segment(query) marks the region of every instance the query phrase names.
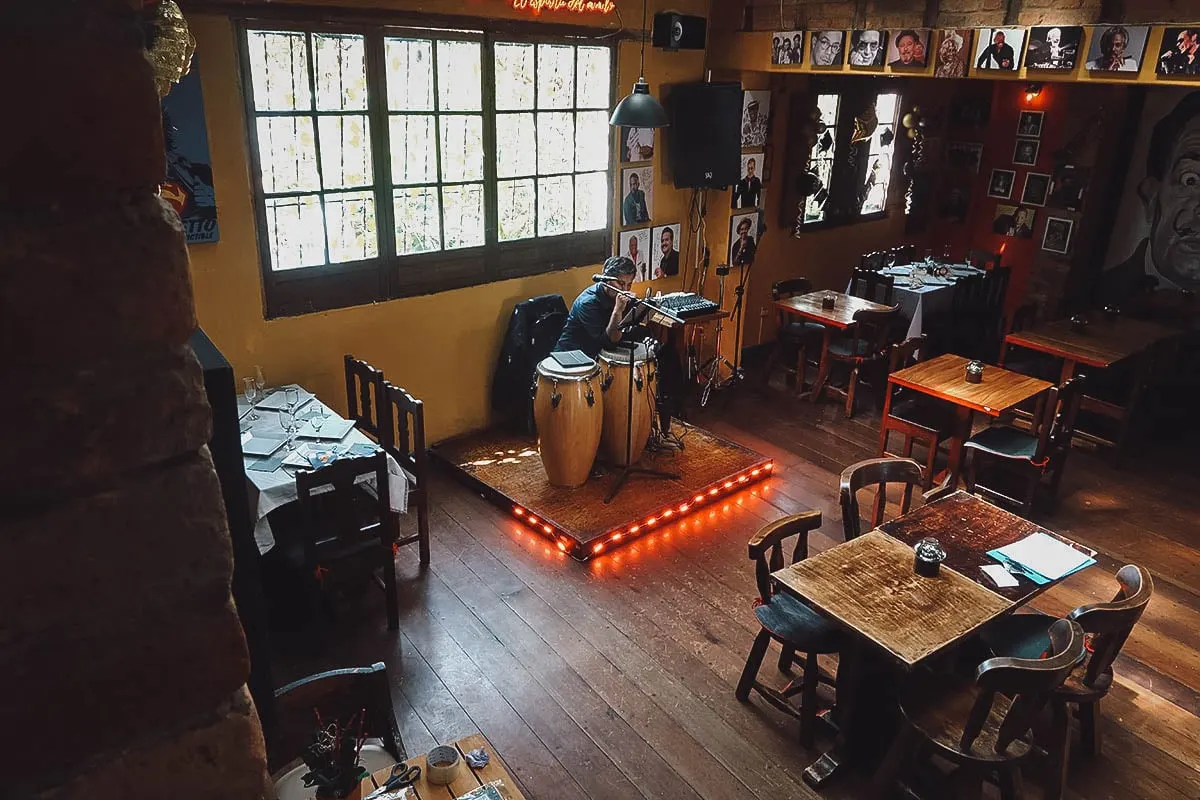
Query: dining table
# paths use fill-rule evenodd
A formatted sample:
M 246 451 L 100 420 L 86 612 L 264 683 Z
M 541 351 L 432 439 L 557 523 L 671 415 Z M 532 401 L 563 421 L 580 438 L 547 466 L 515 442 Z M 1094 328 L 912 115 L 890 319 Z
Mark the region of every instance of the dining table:
M 956 285 L 964 278 L 979 275 L 986 275 L 985 271 L 968 264 L 949 263 L 936 265 L 946 267 L 948 274 L 943 276 L 927 274 L 921 277 L 919 286 L 910 282 L 912 268 L 923 264 L 893 265 L 879 270 L 880 274 L 894 278 L 893 301 L 901 307 L 901 314 L 909 323 L 905 338 L 915 338 L 925 332 L 927 318 L 947 315 L 951 311 Z
M 1003 567 L 1005 563 L 988 553 L 1040 533 L 1077 550 L 1086 567 L 1094 563 L 1095 552 L 962 490 L 941 493 L 938 498 L 867 533 L 772 573 L 774 584 L 837 624 L 846 634 L 847 644 L 839 654 L 836 705 L 828 719 L 838 731 L 833 746 L 804 771 L 805 782 L 819 788 L 851 764 L 866 766 L 887 742 L 879 740 L 889 726 L 886 710 L 895 706 L 892 693 L 914 670 L 946 664 L 984 625 L 1011 613 L 1071 575 L 1036 580 L 1017 570 L 1005 568 L 1013 586 L 1000 587 L 981 567 Z M 914 569 L 914 545 L 930 537 L 936 538 L 946 554 L 935 577 L 920 576 Z
M 775 307 L 783 313 L 818 323 L 823 327 L 822 344 L 817 377 L 811 386 L 811 395 L 814 402 L 819 398 L 830 369 L 829 346 L 835 332 L 845 331 L 855 324 L 854 315 L 860 310 L 887 311 L 889 307 L 872 301 L 856 297 L 845 293 L 820 290 L 775 301 Z M 826 308 L 823 302 L 826 297 L 833 297 L 833 306 Z M 803 380 L 797 379 L 797 392 L 803 395 Z

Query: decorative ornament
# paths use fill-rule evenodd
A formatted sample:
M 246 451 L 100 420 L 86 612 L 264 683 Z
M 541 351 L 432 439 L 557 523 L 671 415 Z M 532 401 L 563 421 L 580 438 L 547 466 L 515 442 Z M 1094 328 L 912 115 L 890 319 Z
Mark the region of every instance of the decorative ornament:
M 889 146 L 895 138 L 893 131 L 889 128 L 883 131 L 880 135 L 880 144 L 885 147 Z
M 859 116 L 855 118 L 852 138 L 850 143 L 855 143 L 869 139 L 874 133 L 878 126 L 878 120 L 875 107 L 872 103 Z
M 824 152 L 828 151 L 834 144 L 834 140 L 828 129 L 819 141 L 821 149 Z
M 178 5 L 174 0 L 160 0 L 152 6 L 147 5 L 148 15 L 146 22 L 147 37 L 149 45 L 147 57 L 153 67 L 156 85 L 160 98 L 166 96 L 176 84 L 188 73 L 196 47 L 196 42 Z

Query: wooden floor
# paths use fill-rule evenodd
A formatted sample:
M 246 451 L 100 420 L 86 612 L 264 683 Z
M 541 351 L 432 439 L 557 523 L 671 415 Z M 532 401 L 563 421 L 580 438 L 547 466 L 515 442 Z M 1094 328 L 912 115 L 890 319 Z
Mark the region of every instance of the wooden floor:
M 842 541 L 835 482 L 843 465 L 874 454 L 878 424 L 870 414 L 845 422 L 836 403 L 814 406 L 774 392 L 740 394 L 731 407 L 695 421 L 775 459 L 778 474 L 756 494 L 706 513 L 684 533 L 649 539 L 586 565 L 573 562 L 523 533 L 510 518 L 448 479 L 434 485 L 432 566 L 421 574 L 414 550 L 400 555 L 401 632 L 387 632 L 380 596 L 364 594 L 342 630 L 314 656 L 281 651 L 274 669 L 277 684 L 319 669 L 386 661 L 405 742 L 410 755 L 479 730 L 495 744 L 533 798 L 728 800 L 861 796 L 861 783 L 845 781 L 816 796 L 799 777 L 816 755 L 796 745 L 796 724 L 756 699 L 744 705 L 733 699 L 734 686 L 757 627 L 751 607 L 756 592 L 745 543 L 761 524 L 785 514 L 814 507 L 825 512 L 817 550 Z M 1073 577 L 1036 601 L 1036 607 L 1059 615 L 1082 603 L 1111 599 L 1115 567 L 1133 560 L 1153 570 L 1157 593 L 1117 665 L 1118 679 L 1103 707 L 1103 753 L 1094 762 L 1075 761 L 1069 796 L 1077 798 L 1200 798 L 1200 481 L 1181 444 L 1173 457 L 1141 456 L 1119 469 L 1090 452 L 1072 456 L 1059 509 L 1038 522 L 1101 550 L 1101 565 Z M 769 657 L 762 674 L 768 678 L 775 669 Z

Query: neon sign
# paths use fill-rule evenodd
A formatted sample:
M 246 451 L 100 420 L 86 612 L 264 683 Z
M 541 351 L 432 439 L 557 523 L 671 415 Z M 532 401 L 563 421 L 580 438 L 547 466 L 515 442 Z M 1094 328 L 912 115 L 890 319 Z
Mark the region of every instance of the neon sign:
M 525 11 L 535 16 L 540 15 L 543 11 L 558 12 L 567 12 L 581 14 L 596 14 L 605 15 L 613 13 L 616 9 L 616 3 L 612 0 L 511 0 L 512 8 L 519 11 Z

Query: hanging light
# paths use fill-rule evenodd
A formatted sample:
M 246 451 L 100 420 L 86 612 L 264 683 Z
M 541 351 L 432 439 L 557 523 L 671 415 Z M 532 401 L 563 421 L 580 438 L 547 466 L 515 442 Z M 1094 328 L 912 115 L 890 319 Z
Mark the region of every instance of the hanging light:
M 617 105 L 610 118 L 610 125 L 615 126 L 644 128 L 664 128 L 670 125 L 666 110 L 649 92 L 649 86 L 644 77 L 644 59 L 645 53 L 647 0 L 643 0 L 643 13 L 641 35 L 641 48 L 639 78 L 635 84 L 632 93 L 623 98 Z

